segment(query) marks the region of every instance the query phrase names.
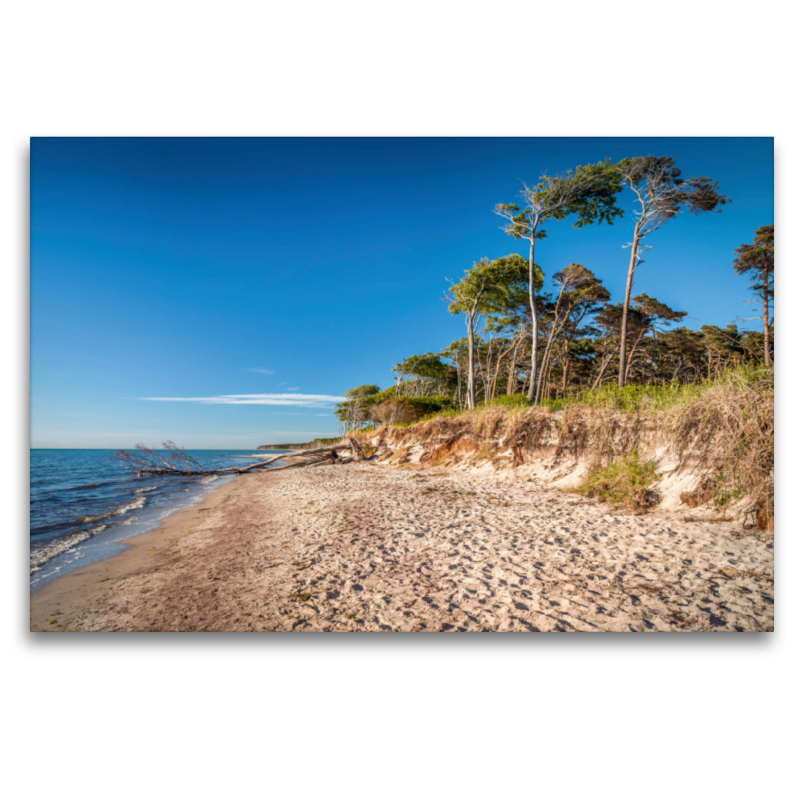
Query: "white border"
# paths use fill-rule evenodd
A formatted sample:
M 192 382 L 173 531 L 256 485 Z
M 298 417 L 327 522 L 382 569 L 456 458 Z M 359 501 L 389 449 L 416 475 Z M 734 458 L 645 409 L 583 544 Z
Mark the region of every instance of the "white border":
M 38 2 L 5 10 L 2 241 L 11 245 L 2 326 L 15 388 L 4 395 L 5 442 L 14 446 L 3 462 L 3 486 L 13 509 L 4 552 L 6 743 L 9 795 L 113 796 L 240 796 L 249 791 L 274 795 L 505 796 L 515 791 L 603 796 L 636 790 L 649 796 L 784 796 L 793 735 L 779 723 L 796 715 L 797 609 L 788 587 L 796 544 L 786 494 L 791 491 L 795 382 L 784 296 L 797 297 L 796 247 L 781 225 L 795 219 L 797 162 L 795 26 L 781 3 L 763 1 L 756 10 L 702 1 L 663 4 L 574 2 L 547 9 L 531 1 L 478 6 L 452 2 L 359 3 L 172 3 L 147 1 L 134 4 Z M 73 637 L 56 642 L 27 634 L 27 583 L 16 543 L 27 526 L 28 322 L 28 137 L 32 135 L 124 135 L 776 135 L 779 260 L 778 330 L 779 388 L 777 634 L 765 636 L 411 638 Z

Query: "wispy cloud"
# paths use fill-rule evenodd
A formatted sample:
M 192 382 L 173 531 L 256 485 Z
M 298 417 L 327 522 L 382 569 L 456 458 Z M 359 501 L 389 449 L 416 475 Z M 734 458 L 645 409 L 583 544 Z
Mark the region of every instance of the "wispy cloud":
M 282 393 L 275 394 L 249 394 L 221 395 L 209 397 L 148 397 L 140 399 L 151 401 L 180 402 L 189 402 L 205 404 L 233 404 L 304 407 L 309 408 L 324 408 L 336 403 L 344 401 L 345 397 L 325 395 Z
M 267 374 L 269 375 L 274 374 L 274 371 L 266 368 L 245 368 L 249 371 L 262 374 Z

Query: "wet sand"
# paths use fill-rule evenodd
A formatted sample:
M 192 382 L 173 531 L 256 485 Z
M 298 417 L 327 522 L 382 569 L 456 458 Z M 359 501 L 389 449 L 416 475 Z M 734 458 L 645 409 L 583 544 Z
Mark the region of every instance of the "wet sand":
M 774 628 L 773 534 L 744 532 L 736 523 L 693 521 L 689 511 L 634 516 L 507 472 L 491 475 L 355 463 L 242 476 L 211 493 L 201 505 L 174 514 L 157 530 L 130 540 L 128 551 L 53 581 L 31 597 L 31 631 L 765 631 Z

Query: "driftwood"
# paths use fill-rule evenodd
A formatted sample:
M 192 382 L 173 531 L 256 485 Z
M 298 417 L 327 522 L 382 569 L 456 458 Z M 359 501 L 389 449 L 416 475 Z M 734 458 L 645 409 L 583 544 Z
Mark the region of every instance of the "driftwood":
M 352 438 L 348 440 L 351 447 L 353 459 L 356 461 L 361 461 L 365 460 L 365 455 L 361 444 L 356 438 Z
M 253 464 L 239 470 L 232 468 L 225 469 L 220 472 L 230 471 L 248 472 L 254 469 L 261 468 L 276 461 L 297 457 L 304 457 L 323 453 L 328 454 L 351 447 L 349 439 L 348 442 L 336 445 L 331 445 L 324 447 L 309 450 L 295 451 L 291 453 L 284 453 L 276 455 L 264 461 Z
M 240 468 L 207 469 L 171 441 L 164 442 L 162 446 L 167 453 L 157 451 L 140 444 L 136 445 L 135 451 L 120 450 L 111 455 L 127 469 L 139 475 L 167 475 L 187 477 L 197 476 L 233 474 L 243 474 L 262 469 L 277 461 L 295 461 L 279 467 L 272 467 L 273 470 L 322 464 L 342 463 L 343 459 L 339 455 L 339 451 L 350 450 L 355 460 L 363 460 L 363 454 L 359 445 L 354 446 L 352 439 L 339 444 L 306 450 L 277 454 L 265 460 Z

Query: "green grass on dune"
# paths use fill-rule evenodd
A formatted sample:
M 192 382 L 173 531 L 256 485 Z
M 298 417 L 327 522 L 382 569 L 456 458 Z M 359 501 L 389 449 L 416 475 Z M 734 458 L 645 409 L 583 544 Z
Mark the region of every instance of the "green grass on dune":
M 535 406 L 553 411 L 560 411 L 569 406 L 581 406 L 589 408 L 634 412 L 663 410 L 699 399 L 708 391 L 716 387 L 731 386 L 769 392 L 774 391 L 774 368 L 761 366 L 740 366 L 730 369 L 716 378 L 693 384 L 672 383 L 661 385 L 645 385 L 631 384 L 624 387 L 608 384 L 593 390 L 587 390 L 563 399 L 545 399 Z M 532 407 L 523 394 L 499 396 L 488 403 L 480 403 L 474 411 L 447 409 L 429 414 L 412 423 L 402 423 L 395 426 L 406 428 L 412 425 L 438 418 L 453 418 L 467 414 L 479 413 L 489 408 L 507 408 L 511 410 L 519 410 Z

